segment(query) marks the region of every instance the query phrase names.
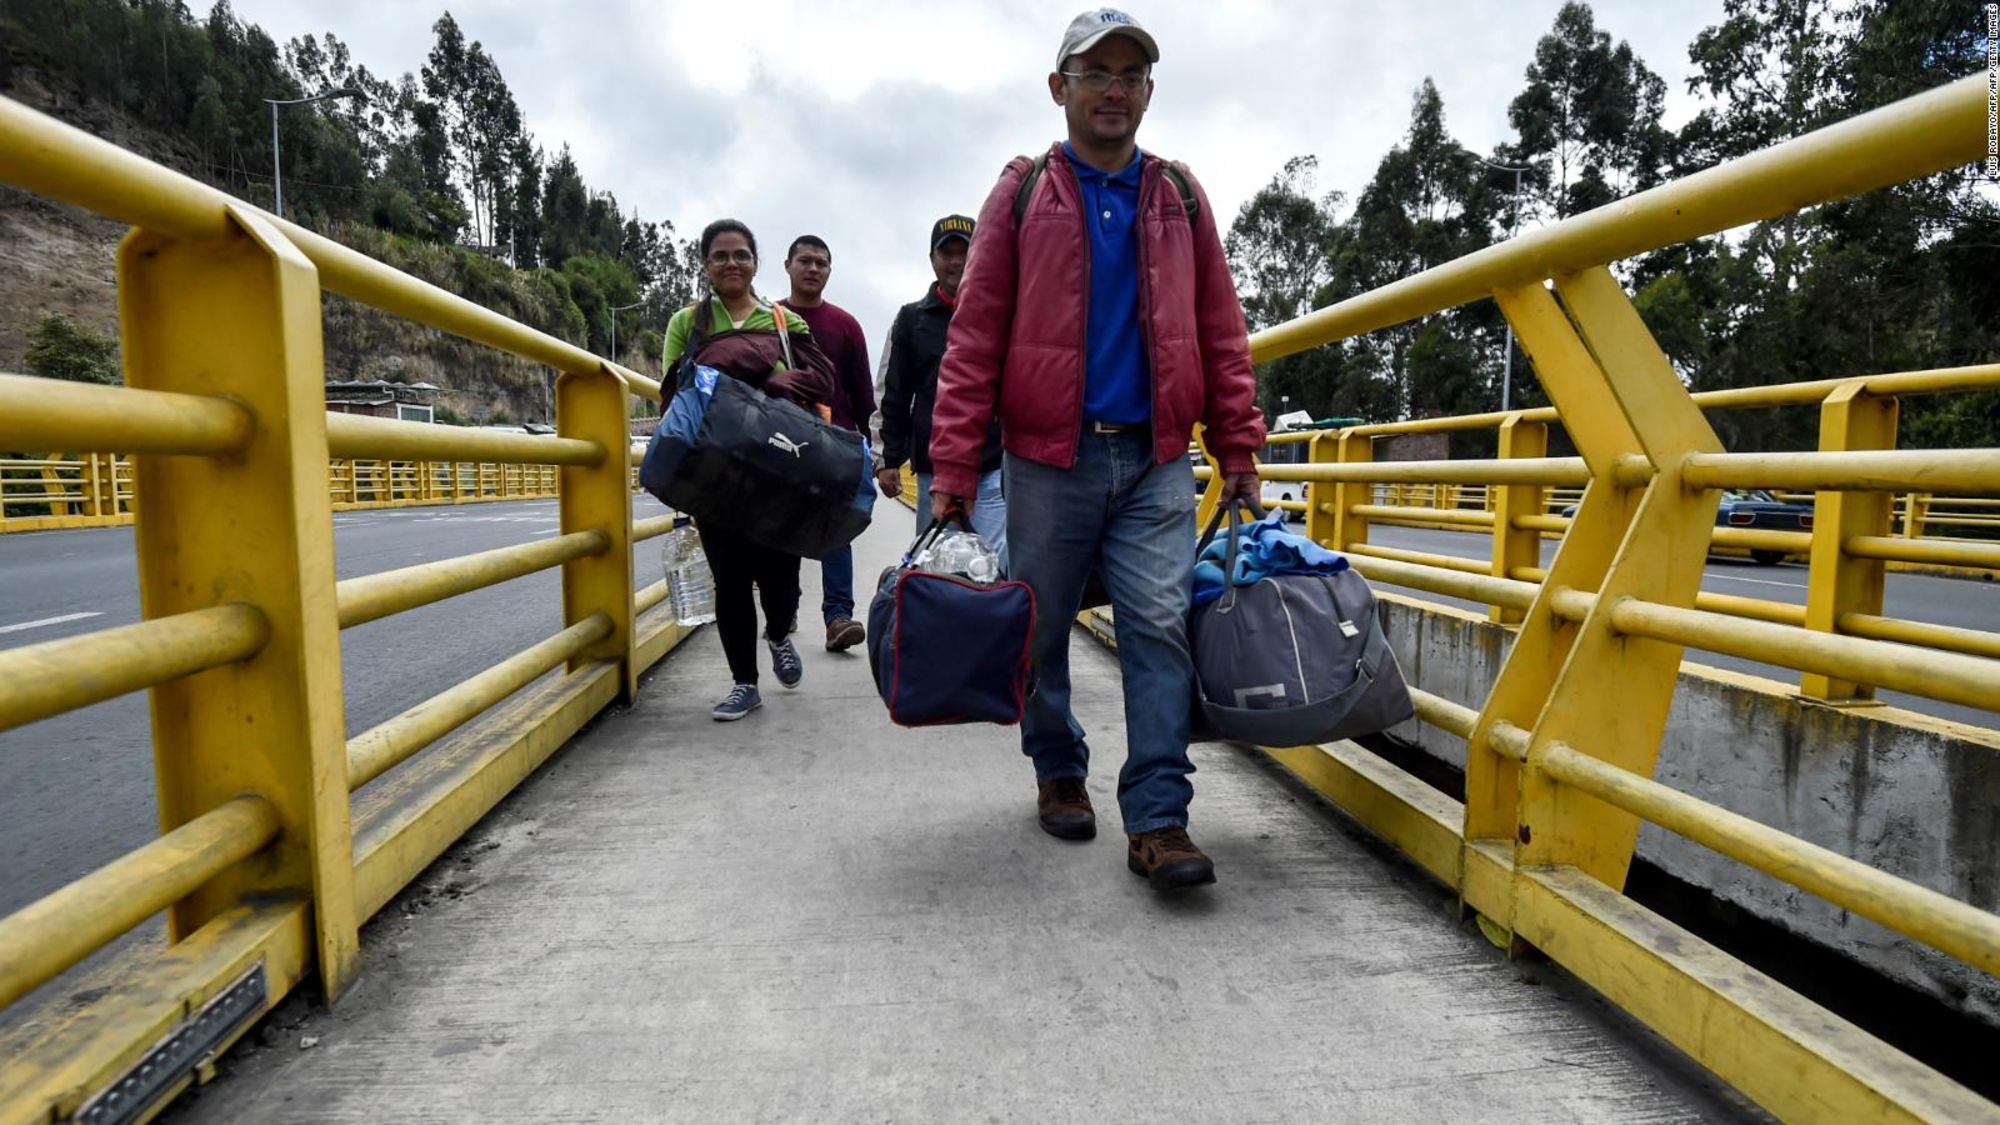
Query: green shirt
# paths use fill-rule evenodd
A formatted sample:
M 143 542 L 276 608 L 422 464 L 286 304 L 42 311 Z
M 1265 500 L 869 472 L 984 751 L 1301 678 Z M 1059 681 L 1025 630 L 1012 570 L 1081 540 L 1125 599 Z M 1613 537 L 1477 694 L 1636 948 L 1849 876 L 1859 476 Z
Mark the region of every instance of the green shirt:
M 775 329 L 773 310 L 776 306 L 760 302 L 739 325 L 734 322 L 718 296 L 711 299 L 710 332 L 732 329 L 771 331 Z M 684 353 L 697 306 L 689 305 L 676 312 L 669 322 L 663 350 L 663 369 L 670 368 Z M 810 330 L 804 319 L 790 309 L 784 309 L 788 331 L 810 335 Z

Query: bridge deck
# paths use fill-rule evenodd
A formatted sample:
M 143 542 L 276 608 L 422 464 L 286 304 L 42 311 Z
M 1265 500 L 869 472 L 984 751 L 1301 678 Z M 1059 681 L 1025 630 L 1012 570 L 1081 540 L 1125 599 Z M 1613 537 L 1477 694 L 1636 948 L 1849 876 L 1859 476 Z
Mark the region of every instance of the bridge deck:
M 793 693 L 768 684 L 765 710 L 736 725 L 711 724 L 705 710 L 726 683 L 713 631 L 704 631 L 652 673 L 636 706 L 600 720 L 432 869 L 368 929 L 365 977 L 335 1012 L 280 1009 L 255 1046 L 224 1061 L 224 1077 L 170 1112 L 180 1120 L 1046 1120 L 1663 1121 L 1737 1117 L 1742 1105 L 1547 965 L 1512 964 L 1456 916 L 1452 901 L 1246 750 L 1199 746 L 1195 837 L 1217 858 L 1219 886 L 1163 899 L 1125 871 L 1111 782 L 1121 738 L 1115 659 L 1079 634 L 1076 694 L 1105 766 L 1090 783 L 1107 831 L 1087 845 L 1054 841 L 1034 825 L 1031 775 L 1010 729 L 896 730 L 868 685 L 865 658 L 806 647 L 807 681 Z M 887 508 L 857 558 L 864 584 L 901 545 L 906 515 Z M 808 563 L 808 623 L 815 619 L 817 568 Z

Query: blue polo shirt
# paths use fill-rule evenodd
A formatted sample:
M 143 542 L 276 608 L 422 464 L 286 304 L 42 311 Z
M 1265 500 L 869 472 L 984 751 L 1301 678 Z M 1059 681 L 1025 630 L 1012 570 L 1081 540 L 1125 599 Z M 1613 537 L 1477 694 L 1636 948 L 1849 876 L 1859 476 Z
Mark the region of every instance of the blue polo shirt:
M 1078 179 L 1089 234 L 1090 284 L 1086 331 L 1084 420 L 1115 424 L 1147 423 L 1152 413 L 1150 373 L 1140 326 L 1137 218 L 1143 154 L 1136 152 L 1129 166 L 1109 176 L 1083 162 L 1067 141 L 1062 146 Z

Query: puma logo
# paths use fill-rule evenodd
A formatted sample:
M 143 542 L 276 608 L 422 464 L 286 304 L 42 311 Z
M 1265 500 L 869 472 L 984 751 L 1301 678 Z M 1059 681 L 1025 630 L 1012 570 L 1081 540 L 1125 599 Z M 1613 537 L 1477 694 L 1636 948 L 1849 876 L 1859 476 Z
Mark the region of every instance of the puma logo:
M 776 432 L 767 440 L 768 444 L 791 454 L 796 458 L 800 457 L 801 452 L 810 442 L 798 442 L 781 432 Z

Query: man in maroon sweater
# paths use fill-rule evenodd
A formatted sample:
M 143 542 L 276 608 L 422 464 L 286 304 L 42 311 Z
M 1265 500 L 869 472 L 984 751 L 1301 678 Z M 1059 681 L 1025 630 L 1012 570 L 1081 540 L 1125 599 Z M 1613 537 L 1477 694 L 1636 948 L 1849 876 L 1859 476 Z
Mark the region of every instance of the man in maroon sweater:
M 851 430 L 862 430 L 875 411 L 873 381 L 865 336 L 857 321 L 843 309 L 822 299 L 832 268 L 830 249 L 820 237 L 808 234 L 793 240 L 784 263 L 790 282 L 790 296 L 781 303 L 805 320 L 817 345 L 833 362 L 836 376 L 834 393 L 828 401 L 834 423 Z M 864 641 L 866 629 L 854 619 L 853 558 L 851 546 L 844 546 L 822 558 L 822 608 L 826 626 L 826 650 L 840 652 Z

